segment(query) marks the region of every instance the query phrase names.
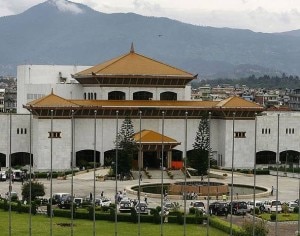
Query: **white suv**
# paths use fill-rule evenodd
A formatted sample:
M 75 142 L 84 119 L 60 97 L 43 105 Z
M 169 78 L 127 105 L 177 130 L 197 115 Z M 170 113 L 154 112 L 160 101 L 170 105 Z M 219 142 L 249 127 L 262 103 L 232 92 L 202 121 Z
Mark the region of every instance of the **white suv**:
M 282 212 L 282 205 L 281 201 L 271 200 L 266 200 L 264 203 L 265 211 L 269 213 L 274 212 L 276 212 L 276 207 L 278 212 Z

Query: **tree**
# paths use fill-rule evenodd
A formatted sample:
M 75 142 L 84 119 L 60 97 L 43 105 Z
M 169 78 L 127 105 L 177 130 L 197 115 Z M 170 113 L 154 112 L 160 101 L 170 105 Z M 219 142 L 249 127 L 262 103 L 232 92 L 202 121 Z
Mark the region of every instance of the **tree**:
M 192 168 L 196 169 L 199 175 L 202 175 L 207 173 L 209 156 L 210 150 L 210 140 L 209 127 L 209 123 L 207 117 L 203 117 L 200 121 L 193 146 L 194 149 L 188 152 L 187 159 L 188 159 L 188 163 Z
M 39 182 L 31 182 L 31 200 L 35 200 L 36 198 L 40 196 L 44 196 L 45 194 L 45 188 L 43 184 Z M 28 182 L 22 186 L 22 193 L 23 199 L 29 200 L 30 194 L 30 183 Z
M 130 118 L 127 116 L 123 122 L 120 131 L 117 136 L 116 145 L 117 148 L 118 146 L 118 173 L 129 174 L 132 166 L 132 164 L 133 156 L 137 154 L 137 145 L 134 139 L 134 129 L 133 124 Z M 113 166 L 114 172 L 115 174 L 115 166 Z

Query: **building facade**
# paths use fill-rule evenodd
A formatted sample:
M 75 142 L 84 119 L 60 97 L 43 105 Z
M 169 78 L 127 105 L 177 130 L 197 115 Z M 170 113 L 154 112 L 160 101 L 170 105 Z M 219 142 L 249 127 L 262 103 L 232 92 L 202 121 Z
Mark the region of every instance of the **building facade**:
M 0 123 L 5 127 L 0 144 L 0 166 L 8 166 L 10 156 L 12 165 L 28 165 L 30 160 L 36 170 L 49 170 L 52 162 L 52 168 L 56 170 L 66 170 L 94 160 L 94 150 L 97 163 L 103 165 L 113 157 L 116 135 L 127 116 L 132 120 L 137 137 L 141 134 L 149 134 L 138 139 L 143 147 L 142 166 L 159 168 L 159 159 L 164 158 L 166 167 L 172 168 L 175 162 L 182 161 L 186 151 L 192 150 L 200 119 L 209 115 L 212 155 L 220 167 L 231 167 L 233 157 L 235 168 L 252 168 L 255 160 L 262 164 L 274 163 L 277 154 L 278 126 L 280 135 L 279 150 L 282 157 L 286 153 L 296 158 L 300 150 L 298 142 L 300 126 L 298 114 L 290 112 L 280 114 L 276 113 L 265 113 L 263 107 L 239 97 L 231 97 L 221 101 L 199 101 L 191 100 L 191 89 L 189 82 L 196 77 L 187 72 L 136 53 L 132 47 L 130 52 L 95 66 L 75 66 L 23 65 L 18 67 L 18 93 L 17 114 L 8 113 L 0 115 Z

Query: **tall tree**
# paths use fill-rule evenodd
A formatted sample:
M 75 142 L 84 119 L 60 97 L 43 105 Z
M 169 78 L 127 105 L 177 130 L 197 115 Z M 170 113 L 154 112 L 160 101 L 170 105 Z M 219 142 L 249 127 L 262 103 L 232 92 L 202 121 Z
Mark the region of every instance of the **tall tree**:
M 118 173 L 122 174 L 122 173 L 126 175 L 126 174 L 131 173 L 130 172 L 132 165 L 133 156 L 136 155 L 137 151 L 137 145 L 134 139 L 134 127 L 131 119 L 127 116 L 123 122 L 121 126 L 120 130 L 117 136 L 117 139 L 116 144 L 119 150 L 118 153 Z M 115 173 L 115 166 L 114 168 L 113 167 Z
M 192 168 L 196 169 L 199 175 L 202 175 L 207 173 L 209 157 L 210 145 L 209 123 L 207 117 L 203 117 L 200 121 L 193 146 L 194 149 L 188 152 L 187 159 L 188 157 L 188 163 Z

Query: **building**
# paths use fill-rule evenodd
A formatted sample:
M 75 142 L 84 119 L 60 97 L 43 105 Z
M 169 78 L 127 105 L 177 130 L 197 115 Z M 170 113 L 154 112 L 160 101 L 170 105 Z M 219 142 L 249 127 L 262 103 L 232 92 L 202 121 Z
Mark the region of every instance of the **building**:
M 67 170 L 74 166 L 80 166 L 93 161 L 95 152 L 96 161 L 102 165 L 114 158 L 116 134 L 125 118 L 129 116 L 134 124 L 135 138 L 142 148 L 142 155 L 139 156 L 142 167 L 159 168 L 162 159 L 165 167 L 179 167 L 186 152 L 192 149 L 200 119 L 210 114 L 211 142 L 212 155 L 220 167 L 231 167 L 233 157 L 234 168 L 253 168 L 256 148 L 256 156 L 258 163 L 264 164 L 273 163 L 276 157 L 278 121 L 277 113 L 263 113 L 264 107 L 236 96 L 220 101 L 199 101 L 191 100 L 191 88 L 189 83 L 195 76 L 182 70 L 139 54 L 131 47 L 130 52 L 95 66 L 22 65 L 18 67 L 18 95 L 17 114 L 0 114 L 0 122 L 6 129 L 0 142 L 0 166 L 8 166 L 10 153 L 12 165 L 27 165 L 31 159 L 35 170 L 49 170 L 51 166 L 56 170 Z M 280 115 L 280 133 L 283 138 L 280 142 L 279 150 L 283 153 L 291 150 L 296 155 L 300 150 L 298 143 L 300 126 L 298 115 L 288 113 Z

